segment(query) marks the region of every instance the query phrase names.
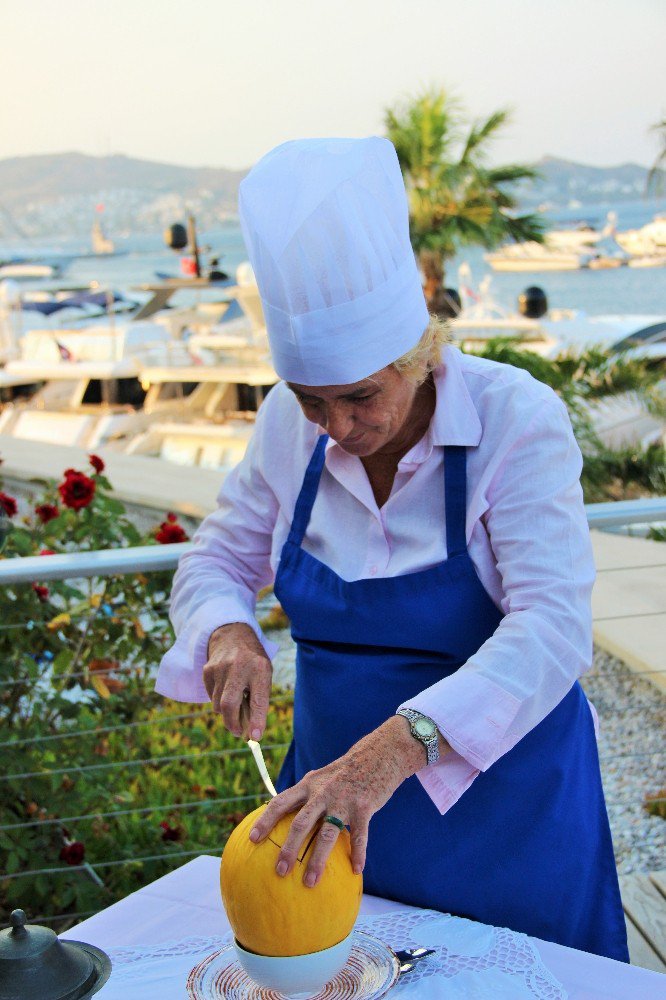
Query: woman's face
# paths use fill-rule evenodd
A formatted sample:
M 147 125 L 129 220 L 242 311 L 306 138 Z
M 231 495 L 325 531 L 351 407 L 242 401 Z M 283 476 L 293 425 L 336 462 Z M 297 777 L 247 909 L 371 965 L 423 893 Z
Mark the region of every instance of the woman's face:
M 307 386 L 289 383 L 307 419 L 317 424 L 349 454 L 362 457 L 381 452 L 389 453 L 403 449 L 418 428 L 420 410 L 415 407 L 418 393 L 417 384 L 391 366 L 361 381 L 347 385 L 321 386 Z

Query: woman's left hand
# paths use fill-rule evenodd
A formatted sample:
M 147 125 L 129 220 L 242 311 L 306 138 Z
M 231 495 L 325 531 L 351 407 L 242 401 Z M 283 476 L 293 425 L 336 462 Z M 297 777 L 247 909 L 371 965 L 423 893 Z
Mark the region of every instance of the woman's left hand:
M 300 782 L 272 799 L 249 833 L 253 843 L 263 840 L 283 815 L 298 810 L 278 857 L 276 869 L 278 875 L 284 876 L 293 869 L 303 844 L 309 841 L 312 833 L 326 814 L 335 816 L 351 829 L 351 864 L 355 873 L 361 873 L 365 863 L 369 821 L 374 813 L 380 809 L 404 780 L 426 765 L 425 748 L 412 737 L 407 720 L 401 716 L 394 716 L 353 746 L 345 755 L 320 769 L 308 772 Z M 330 823 L 322 823 L 309 858 L 303 881 L 308 888 L 316 885 L 324 870 L 327 859 L 339 834 L 338 828 Z

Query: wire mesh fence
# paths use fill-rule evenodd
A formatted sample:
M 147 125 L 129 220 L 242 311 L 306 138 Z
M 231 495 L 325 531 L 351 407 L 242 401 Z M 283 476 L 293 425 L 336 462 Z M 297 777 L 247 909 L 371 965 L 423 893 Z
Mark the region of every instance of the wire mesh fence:
M 154 691 L 155 667 L 173 638 L 166 614 L 169 578 L 166 552 L 151 577 L 132 569 L 112 576 L 90 576 L 83 582 L 52 577 L 48 605 L 25 579 L 4 589 L 13 602 L 0 627 L 0 711 L 3 763 L 0 775 L 0 919 L 16 906 L 22 906 L 33 921 L 69 924 L 96 911 L 199 854 L 219 854 L 234 824 L 266 798 L 247 750 L 206 706 L 192 705 L 167 706 Z M 638 745 L 630 750 L 601 749 L 601 768 L 632 766 L 653 777 L 651 808 L 666 806 L 666 791 L 659 786 L 666 752 Z M 264 747 L 271 773 L 276 776 L 290 740 L 292 694 L 275 690 Z M 595 701 L 601 715 L 658 721 L 660 708 L 638 693 L 616 705 L 604 695 Z M 627 789 L 613 794 L 609 808 L 643 810 L 644 795 Z M 589 676 L 603 680 L 613 670 L 595 669 Z M 653 670 L 633 674 L 647 682 Z

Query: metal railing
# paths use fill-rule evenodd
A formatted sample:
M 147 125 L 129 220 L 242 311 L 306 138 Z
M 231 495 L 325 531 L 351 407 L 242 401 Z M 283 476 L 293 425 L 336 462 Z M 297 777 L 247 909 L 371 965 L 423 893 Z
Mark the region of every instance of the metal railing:
M 61 553 L 48 556 L 33 556 L 0 560 L 0 584 L 31 582 L 37 579 L 44 581 L 81 577 L 90 577 L 155 572 L 175 569 L 180 556 L 192 548 L 191 542 L 173 544 L 143 546 L 70 553 Z
M 81 577 L 104 576 L 139 572 L 143 573 L 174 570 L 181 556 L 192 549 L 192 542 L 174 544 L 145 546 L 51 555 L 47 558 L 43 556 L 26 557 L 0 561 L 0 584 L 31 582 L 37 579 L 44 581 Z M 590 504 L 585 507 L 588 523 L 591 528 L 602 530 L 634 524 L 647 524 L 666 521 L 666 496 L 636 500 Z
M 655 497 L 627 501 L 607 502 L 586 505 L 586 511 L 588 522 L 591 528 L 603 530 L 622 527 L 634 524 L 648 525 L 652 523 L 666 521 L 666 497 Z

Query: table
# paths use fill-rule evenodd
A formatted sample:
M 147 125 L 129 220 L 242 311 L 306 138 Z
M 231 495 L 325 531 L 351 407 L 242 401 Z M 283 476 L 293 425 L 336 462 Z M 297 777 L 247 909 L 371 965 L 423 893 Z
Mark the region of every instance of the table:
M 200 856 L 65 932 L 61 938 L 89 942 L 107 951 L 122 946 L 153 946 L 182 937 L 224 934 L 229 926 L 222 906 L 219 889 L 219 857 Z M 568 992 L 569 1000 L 666 1000 L 666 976 L 540 940 L 530 938 L 544 965 Z M 386 914 L 397 911 L 415 911 L 398 903 L 369 896 L 363 896 L 361 915 Z M 117 1000 L 113 972 L 110 979 L 97 996 L 102 1000 Z M 161 993 L 159 1000 L 183 1000 L 185 992 L 182 981 L 174 983 L 173 993 Z M 423 996 L 427 997 L 431 991 L 424 989 Z M 125 991 L 123 1000 L 131 1000 Z

